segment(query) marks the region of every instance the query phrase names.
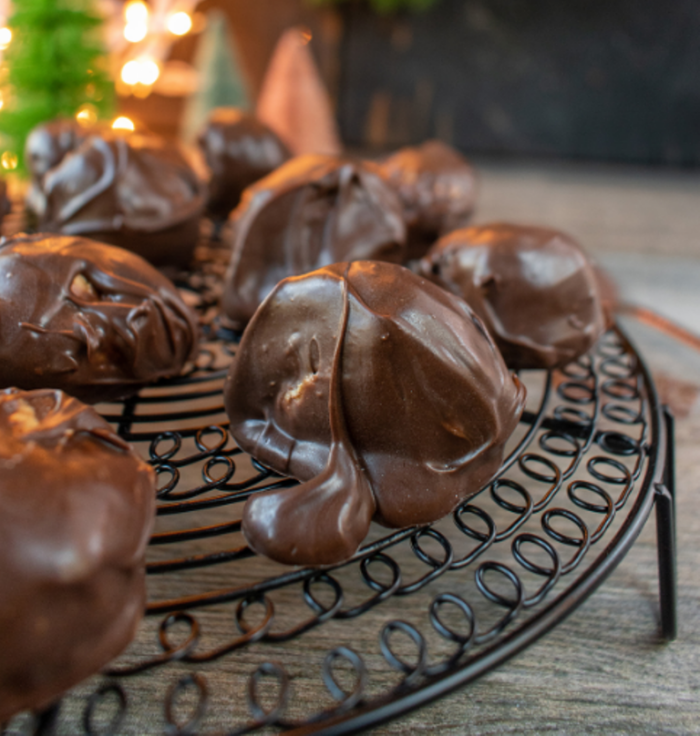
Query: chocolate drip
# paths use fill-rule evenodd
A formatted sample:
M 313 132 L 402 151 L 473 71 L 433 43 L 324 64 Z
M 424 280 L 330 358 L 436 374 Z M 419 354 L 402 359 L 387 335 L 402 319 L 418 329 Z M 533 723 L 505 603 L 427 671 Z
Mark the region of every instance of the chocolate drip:
M 366 535 L 376 508 L 374 497 L 361 464 L 348 435 L 342 396 L 342 352 L 349 314 L 348 284 L 346 278 L 343 282 L 343 311 L 333 358 L 328 405 L 331 435 L 329 456 L 326 466 L 319 475 L 295 488 L 271 491 L 253 496 L 246 503 L 243 518 L 243 531 L 252 548 L 279 562 L 302 565 L 330 565 L 351 557 Z M 310 526 L 305 522 L 310 518 L 323 520 L 322 524 Z M 283 524 L 285 529 L 278 529 L 277 524 Z

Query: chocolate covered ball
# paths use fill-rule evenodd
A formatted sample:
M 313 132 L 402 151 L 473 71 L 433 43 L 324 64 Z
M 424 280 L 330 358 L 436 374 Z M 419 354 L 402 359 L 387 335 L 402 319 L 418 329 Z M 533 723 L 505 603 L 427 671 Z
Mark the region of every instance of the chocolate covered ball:
M 273 470 L 303 481 L 299 486 L 255 494 L 247 500 L 243 514 L 243 531 L 253 550 L 287 564 L 328 565 L 350 558 L 364 539 L 372 518 L 389 527 L 420 525 L 439 519 L 491 481 L 501 466 L 505 443 L 517 425 L 526 394 L 518 378 L 511 375 L 481 322 L 463 301 L 398 265 L 378 262 L 338 263 L 280 283 L 257 312 L 245 332 L 224 389 L 231 431 L 239 446 Z
M 241 328 L 246 325 L 259 305 L 281 279 L 306 273 L 335 262 L 361 260 L 401 261 L 405 252 L 405 229 L 397 196 L 376 172 L 374 167 L 356 161 L 325 155 L 304 155 L 291 160 L 271 174 L 247 189 L 239 206 L 233 214 L 232 254 L 224 288 L 223 309 L 235 327 Z
M 514 369 L 553 368 L 566 365 L 590 349 L 605 329 L 605 321 L 596 274 L 587 256 L 569 236 L 554 229 L 499 223 L 454 231 L 438 241 L 421 263 L 422 272 L 465 300 L 482 319 L 499 347 L 508 366 Z
M 24 388 L 59 388 L 90 403 L 126 396 L 159 379 L 179 374 L 196 352 L 198 332 L 197 318 L 182 300 L 173 284 L 143 259 L 125 250 L 82 238 L 40 234 L 18 236 L 0 242 L 0 387 L 17 386 Z
M 40 217 L 44 216 L 46 209 L 46 201 L 42 181 L 48 171 L 58 165 L 68 153 L 79 147 L 87 137 L 107 130 L 104 126 L 82 126 L 73 118 L 59 118 L 36 126 L 30 133 L 25 144 L 25 164 L 31 176 L 32 181 L 27 193 L 27 205 L 31 211 Z
M 88 137 L 76 148 L 65 155 L 59 164 L 49 170 L 42 179 L 42 188 L 46 201 L 46 207 L 40 221 L 40 230 L 71 235 L 81 235 L 131 250 L 158 266 L 186 267 L 191 260 L 199 235 L 199 226 L 205 203 L 206 187 L 178 148 L 159 137 L 124 131 L 110 131 Z
M 461 154 L 453 148 L 437 140 L 430 140 L 417 147 L 404 147 L 380 163 L 381 173 L 396 191 L 400 197 L 408 230 L 408 259 L 421 258 L 440 236 L 454 229 L 465 226 L 474 210 L 477 186 L 475 171 Z
M 244 189 L 270 173 L 289 159 L 291 155 L 286 146 L 273 131 L 253 116 L 236 107 L 216 108 L 211 114 L 204 129 L 197 140 L 211 173 L 207 206 L 208 211 L 216 218 L 225 218 L 238 204 Z
M 45 707 L 78 682 L 101 669 L 124 649 L 133 637 L 145 608 L 145 550 L 154 518 L 156 481 L 154 471 L 90 408 L 59 391 L 45 390 L 27 392 L 9 389 L 0 393 L 0 723 L 24 709 Z

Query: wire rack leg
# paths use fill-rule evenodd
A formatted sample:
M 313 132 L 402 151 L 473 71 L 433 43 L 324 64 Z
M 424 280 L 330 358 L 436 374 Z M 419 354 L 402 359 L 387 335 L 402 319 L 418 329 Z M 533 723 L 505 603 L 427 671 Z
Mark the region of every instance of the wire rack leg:
M 656 510 L 657 540 L 662 634 L 668 642 L 677 638 L 677 584 L 676 551 L 675 486 L 674 420 L 668 408 L 664 407 L 664 416 L 666 431 L 666 462 L 664 472 L 664 483 L 656 486 Z

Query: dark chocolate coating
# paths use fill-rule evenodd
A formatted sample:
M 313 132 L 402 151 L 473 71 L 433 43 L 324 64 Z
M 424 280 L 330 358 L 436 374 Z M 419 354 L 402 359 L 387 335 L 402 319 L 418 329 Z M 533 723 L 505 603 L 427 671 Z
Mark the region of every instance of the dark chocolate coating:
M 59 391 L 45 390 L 26 392 L 9 389 L 0 393 L 0 723 L 21 710 L 45 707 L 78 682 L 102 668 L 125 648 L 133 637 L 145 607 L 144 553 L 155 515 L 155 472 L 90 408 Z
M 32 130 L 27 138 L 25 146 L 25 163 L 33 179 L 40 179 L 51 169 L 58 165 L 69 152 L 74 150 L 88 137 L 98 132 L 95 128 L 82 126 L 73 118 L 67 118 L 54 120 L 38 125 Z
M 198 143 L 211 173 L 207 209 L 214 218 L 225 218 L 238 204 L 244 189 L 270 173 L 289 159 L 291 154 L 278 136 L 269 128 L 253 116 L 239 108 L 216 108 L 211 114 L 205 128 L 198 137 Z
M 403 205 L 404 215 L 408 228 L 408 259 L 421 258 L 440 236 L 452 230 L 466 225 L 474 209 L 476 196 L 477 184 L 475 171 L 461 154 L 453 148 L 437 140 L 430 140 L 417 147 L 408 147 L 401 149 L 380 164 L 381 173 L 397 192 Z
M 589 350 L 604 330 L 605 322 L 596 275 L 587 256 L 571 238 L 561 232 L 545 228 L 498 223 L 454 231 L 438 241 L 421 263 L 422 272 L 465 300 L 483 320 L 499 347 L 508 366 L 514 369 L 563 367 Z
M 241 328 L 250 320 L 258 306 L 282 278 L 304 274 L 335 262 L 359 260 L 382 260 L 400 262 L 405 255 L 405 229 L 397 196 L 378 174 L 372 165 L 326 155 L 304 155 L 292 159 L 274 172 L 247 189 L 239 206 L 233 213 L 233 248 L 224 291 L 223 309 L 234 325 Z
M 27 207 L 40 218 L 46 212 L 46 201 L 42 181 L 46 173 L 60 163 L 67 154 L 78 148 L 88 136 L 108 130 L 104 125 L 86 127 L 82 126 L 73 118 L 59 118 L 36 126 L 30 133 L 25 144 L 25 163 L 33 179 L 27 194 Z
M 288 564 L 330 565 L 351 557 L 363 540 L 372 518 L 389 527 L 404 527 L 438 520 L 489 482 L 500 469 L 505 442 L 516 427 L 524 405 L 525 389 L 509 372 L 482 324 L 463 301 L 398 265 L 378 262 L 337 263 L 301 277 L 283 280 L 257 312 L 245 332 L 224 390 L 232 435 L 245 451 L 276 471 L 304 481 L 297 487 L 256 494 L 247 501 L 243 515 L 243 531 L 253 550 Z
M 84 236 L 123 247 L 137 253 L 155 265 L 185 267 L 189 264 L 199 236 L 199 222 L 205 206 L 206 188 L 188 162 L 175 146 L 156 136 L 120 131 L 111 131 L 87 138 L 44 176 L 42 185 L 46 201 L 46 210 L 39 225 L 44 231 Z
M 196 354 L 198 331 L 196 317 L 182 300 L 173 284 L 142 258 L 125 250 L 82 238 L 38 234 L 30 236 L 19 235 L 0 244 L 0 387 L 19 386 L 23 388 L 59 388 L 90 403 L 125 396 L 158 379 L 179 374 L 185 363 Z

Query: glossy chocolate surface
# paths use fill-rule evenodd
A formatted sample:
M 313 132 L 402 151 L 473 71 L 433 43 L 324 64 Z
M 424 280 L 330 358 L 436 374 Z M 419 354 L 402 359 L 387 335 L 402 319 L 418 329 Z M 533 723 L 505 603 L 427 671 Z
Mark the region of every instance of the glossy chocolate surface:
M 45 390 L 27 392 L 9 389 L 0 393 L 0 723 L 23 709 L 45 707 L 73 685 L 102 668 L 125 648 L 133 636 L 145 608 L 144 554 L 153 521 L 155 506 L 155 472 L 132 451 L 92 409 L 59 391 Z
M 73 118 L 59 118 L 36 126 L 30 133 L 25 144 L 25 162 L 32 180 L 27 196 L 27 204 L 30 210 L 40 217 L 44 215 L 46 208 L 46 201 L 42 181 L 47 172 L 59 164 L 67 154 L 77 148 L 91 135 L 98 134 L 108 129 L 104 125 L 83 127 Z
M 288 564 L 329 565 L 349 558 L 363 541 L 372 518 L 392 528 L 428 523 L 442 517 L 491 480 L 501 465 L 505 441 L 517 426 L 526 394 L 518 379 L 511 375 L 483 326 L 463 301 L 399 266 L 378 261 L 336 264 L 280 283 L 249 324 L 225 386 L 226 407 L 235 441 L 248 453 L 276 471 L 302 480 L 301 486 L 256 494 L 245 503 L 242 528 L 253 550 Z
M 237 206 L 244 190 L 249 186 L 270 173 L 289 159 L 291 155 L 285 145 L 273 131 L 253 116 L 237 108 L 217 108 L 211 114 L 205 128 L 197 140 L 211 173 L 207 207 L 214 218 L 225 218 Z
M 247 189 L 239 206 L 233 213 L 233 243 L 231 260 L 226 279 L 223 303 L 224 311 L 236 327 L 243 328 L 260 304 L 281 279 L 306 273 L 335 262 L 361 260 L 401 261 L 405 253 L 405 229 L 397 196 L 378 174 L 372 165 L 332 156 L 308 155 L 294 158 L 271 174 Z
M 198 332 L 196 317 L 182 300 L 173 284 L 143 259 L 128 251 L 81 238 L 40 234 L 17 236 L 0 244 L 0 387 L 19 386 L 23 388 L 59 388 L 90 403 L 128 395 L 160 378 L 177 375 L 196 351 Z
M 61 162 L 46 173 L 42 180 L 43 193 L 46 199 L 46 208 L 40 222 L 40 230 L 71 235 L 81 235 L 120 246 L 137 253 L 156 265 L 186 267 L 190 260 L 199 236 L 199 223 L 205 204 L 206 188 L 185 158 L 176 147 L 156 136 L 122 131 L 106 131 L 101 134 L 88 137 L 76 148 L 64 156 Z
M 565 234 L 551 229 L 498 223 L 454 231 L 438 241 L 421 263 L 422 272 L 465 300 L 483 320 L 501 350 L 507 365 L 514 369 L 551 368 L 565 365 L 589 350 L 604 330 L 605 322 L 597 278 L 589 259 L 577 244 Z
M 417 147 L 405 147 L 380 163 L 381 173 L 397 192 L 401 200 L 408 229 L 408 259 L 421 258 L 440 236 L 454 229 L 465 226 L 474 210 L 477 188 L 477 181 L 475 171 L 461 154 L 453 148 L 437 140 L 430 140 Z

